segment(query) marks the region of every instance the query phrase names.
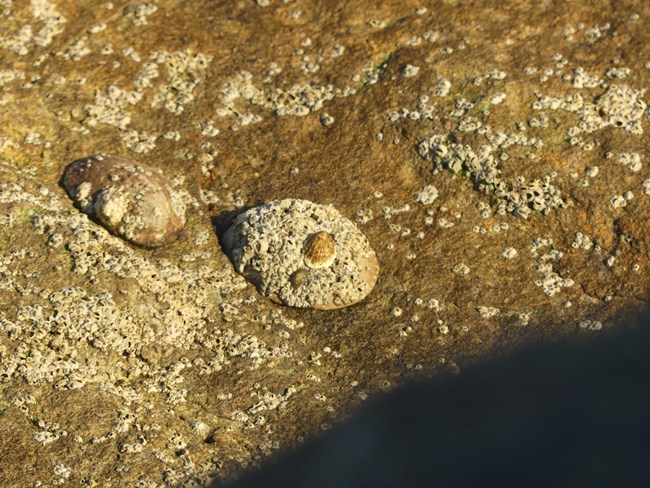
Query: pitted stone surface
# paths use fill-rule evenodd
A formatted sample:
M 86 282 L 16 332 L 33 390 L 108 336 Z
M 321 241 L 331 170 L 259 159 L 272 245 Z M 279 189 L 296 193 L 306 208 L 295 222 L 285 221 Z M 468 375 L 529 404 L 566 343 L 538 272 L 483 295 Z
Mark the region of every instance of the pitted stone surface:
M 504 0 L 427 2 L 418 0 L 336 2 L 331 0 L 243 0 L 236 2 L 149 0 L 0 0 L 0 271 L 0 486 L 205 487 L 214 476 L 221 482 L 327 428 L 365 400 L 410 378 L 461 372 L 467 364 L 539 339 L 602 335 L 649 303 L 650 138 L 647 88 L 650 84 L 650 2 L 639 0 L 551 2 Z M 359 227 L 374 249 L 382 270 L 371 294 L 354 306 L 327 312 L 281 306 L 263 297 L 233 266 L 213 229 L 235 211 L 286 197 L 331 204 Z M 74 207 L 59 182 L 67 164 L 80 156 L 105 152 L 143 161 L 166 174 L 187 208 L 185 229 L 173 244 L 146 250 L 109 234 L 98 220 Z M 102 193 L 102 219 L 112 225 L 131 210 L 122 191 Z M 313 268 L 304 260 L 288 278 L 287 293 L 308 286 L 313 272 L 331 272 L 337 264 Z M 80 183 L 78 199 L 92 203 L 96 185 Z

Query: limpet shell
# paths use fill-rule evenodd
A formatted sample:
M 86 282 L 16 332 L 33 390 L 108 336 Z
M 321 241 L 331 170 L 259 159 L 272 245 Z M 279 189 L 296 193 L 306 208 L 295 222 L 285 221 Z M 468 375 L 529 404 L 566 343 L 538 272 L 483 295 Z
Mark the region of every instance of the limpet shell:
M 304 262 L 310 268 L 316 269 L 328 267 L 332 265 L 336 256 L 336 248 L 335 243 L 331 235 L 324 231 L 320 231 L 307 237 L 304 242 L 303 248 Z
M 305 200 L 285 199 L 270 202 L 247 210 L 239 214 L 223 236 L 222 243 L 237 271 L 253 283 L 261 294 L 278 303 L 294 307 L 322 309 L 342 308 L 358 302 L 367 296 L 375 285 L 379 270 L 376 256 L 367 239 L 354 223 L 344 217 L 331 205 L 321 205 Z
M 79 209 L 107 228 L 110 232 L 137 245 L 148 247 L 156 247 L 171 241 L 178 237 L 185 224 L 185 206 L 178 194 L 172 189 L 170 183 L 158 170 L 125 157 L 104 155 L 97 155 L 76 160 L 67 167 L 62 178 L 62 185 Z

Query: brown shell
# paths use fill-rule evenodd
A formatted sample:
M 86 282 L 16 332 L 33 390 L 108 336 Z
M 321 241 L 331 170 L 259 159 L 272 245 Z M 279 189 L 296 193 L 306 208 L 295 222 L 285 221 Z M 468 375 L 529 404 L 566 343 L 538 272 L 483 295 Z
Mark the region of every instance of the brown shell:
M 174 240 L 181 232 L 185 223 L 184 206 L 175 195 L 168 180 L 156 169 L 124 157 L 104 155 L 97 155 L 76 160 L 67 167 L 62 178 L 63 187 L 77 206 L 112 233 L 135 244 L 147 247 L 155 247 Z
M 343 216 L 332 205 L 323 205 L 301 199 L 283 199 L 269 202 L 246 210 L 238 214 L 221 239 L 221 244 L 238 272 L 254 285 L 262 295 L 277 303 L 293 307 L 326 310 L 346 307 L 362 301 L 372 290 L 378 278 L 379 268 L 376 255 L 367 239 L 354 223 Z
M 308 267 L 316 269 L 328 267 L 332 265 L 336 256 L 336 248 L 335 243 L 331 235 L 324 231 L 320 231 L 311 235 L 306 239 L 303 247 L 304 261 Z

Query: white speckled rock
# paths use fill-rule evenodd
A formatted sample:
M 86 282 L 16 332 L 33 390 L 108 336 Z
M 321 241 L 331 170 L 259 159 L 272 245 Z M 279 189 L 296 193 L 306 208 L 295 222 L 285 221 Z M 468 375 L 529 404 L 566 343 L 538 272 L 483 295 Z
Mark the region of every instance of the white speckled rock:
M 248 210 L 238 215 L 234 222 L 224 235 L 223 244 L 236 269 L 255 285 L 260 293 L 276 302 L 293 307 L 324 309 L 342 308 L 358 302 L 367 296 L 375 285 L 379 269 L 376 256 L 367 239 L 354 223 L 344 217 L 331 205 L 320 205 L 305 200 L 285 199 L 271 202 Z
M 114 234 L 135 244 L 147 247 L 155 247 L 174 240 L 181 232 L 185 223 L 185 205 L 159 170 L 123 157 L 103 155 L 97 155 L 76 160 L 66 168 L 62 181 L 64 187 L 71 198 L 80 209 L 92 217 Z

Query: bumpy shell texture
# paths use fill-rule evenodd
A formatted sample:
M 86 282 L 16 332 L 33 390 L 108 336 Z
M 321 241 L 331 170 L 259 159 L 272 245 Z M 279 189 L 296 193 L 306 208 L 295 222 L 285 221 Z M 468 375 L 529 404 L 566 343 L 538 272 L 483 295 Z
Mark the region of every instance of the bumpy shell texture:
M 358 302 L 367 296 L 375 285 L 379 270 L 376 256 L 367 239 L 354 223 L 344 217 L 331 205 L 320 205 L 304 200 L 287 199 L 274 201 L 248 210 L 238 215 L 223 237 L 223 245 L 236 269 L 255 285 L 260 293 L 279 303 L 294 307 L 322 309 L 331 309 L 345 307 Z
M 174 240 L 181 232 L 185 223 L 185 206 L 168 181 L 158 170 L 130 159 L 118 156 L 97 155 L 76 160 L 67 167 L 62 178 L 62 184 L 70 197 L 82 212 L 87 214 L 114 234 L 132 243 L 146 247 L 156 247 Z

